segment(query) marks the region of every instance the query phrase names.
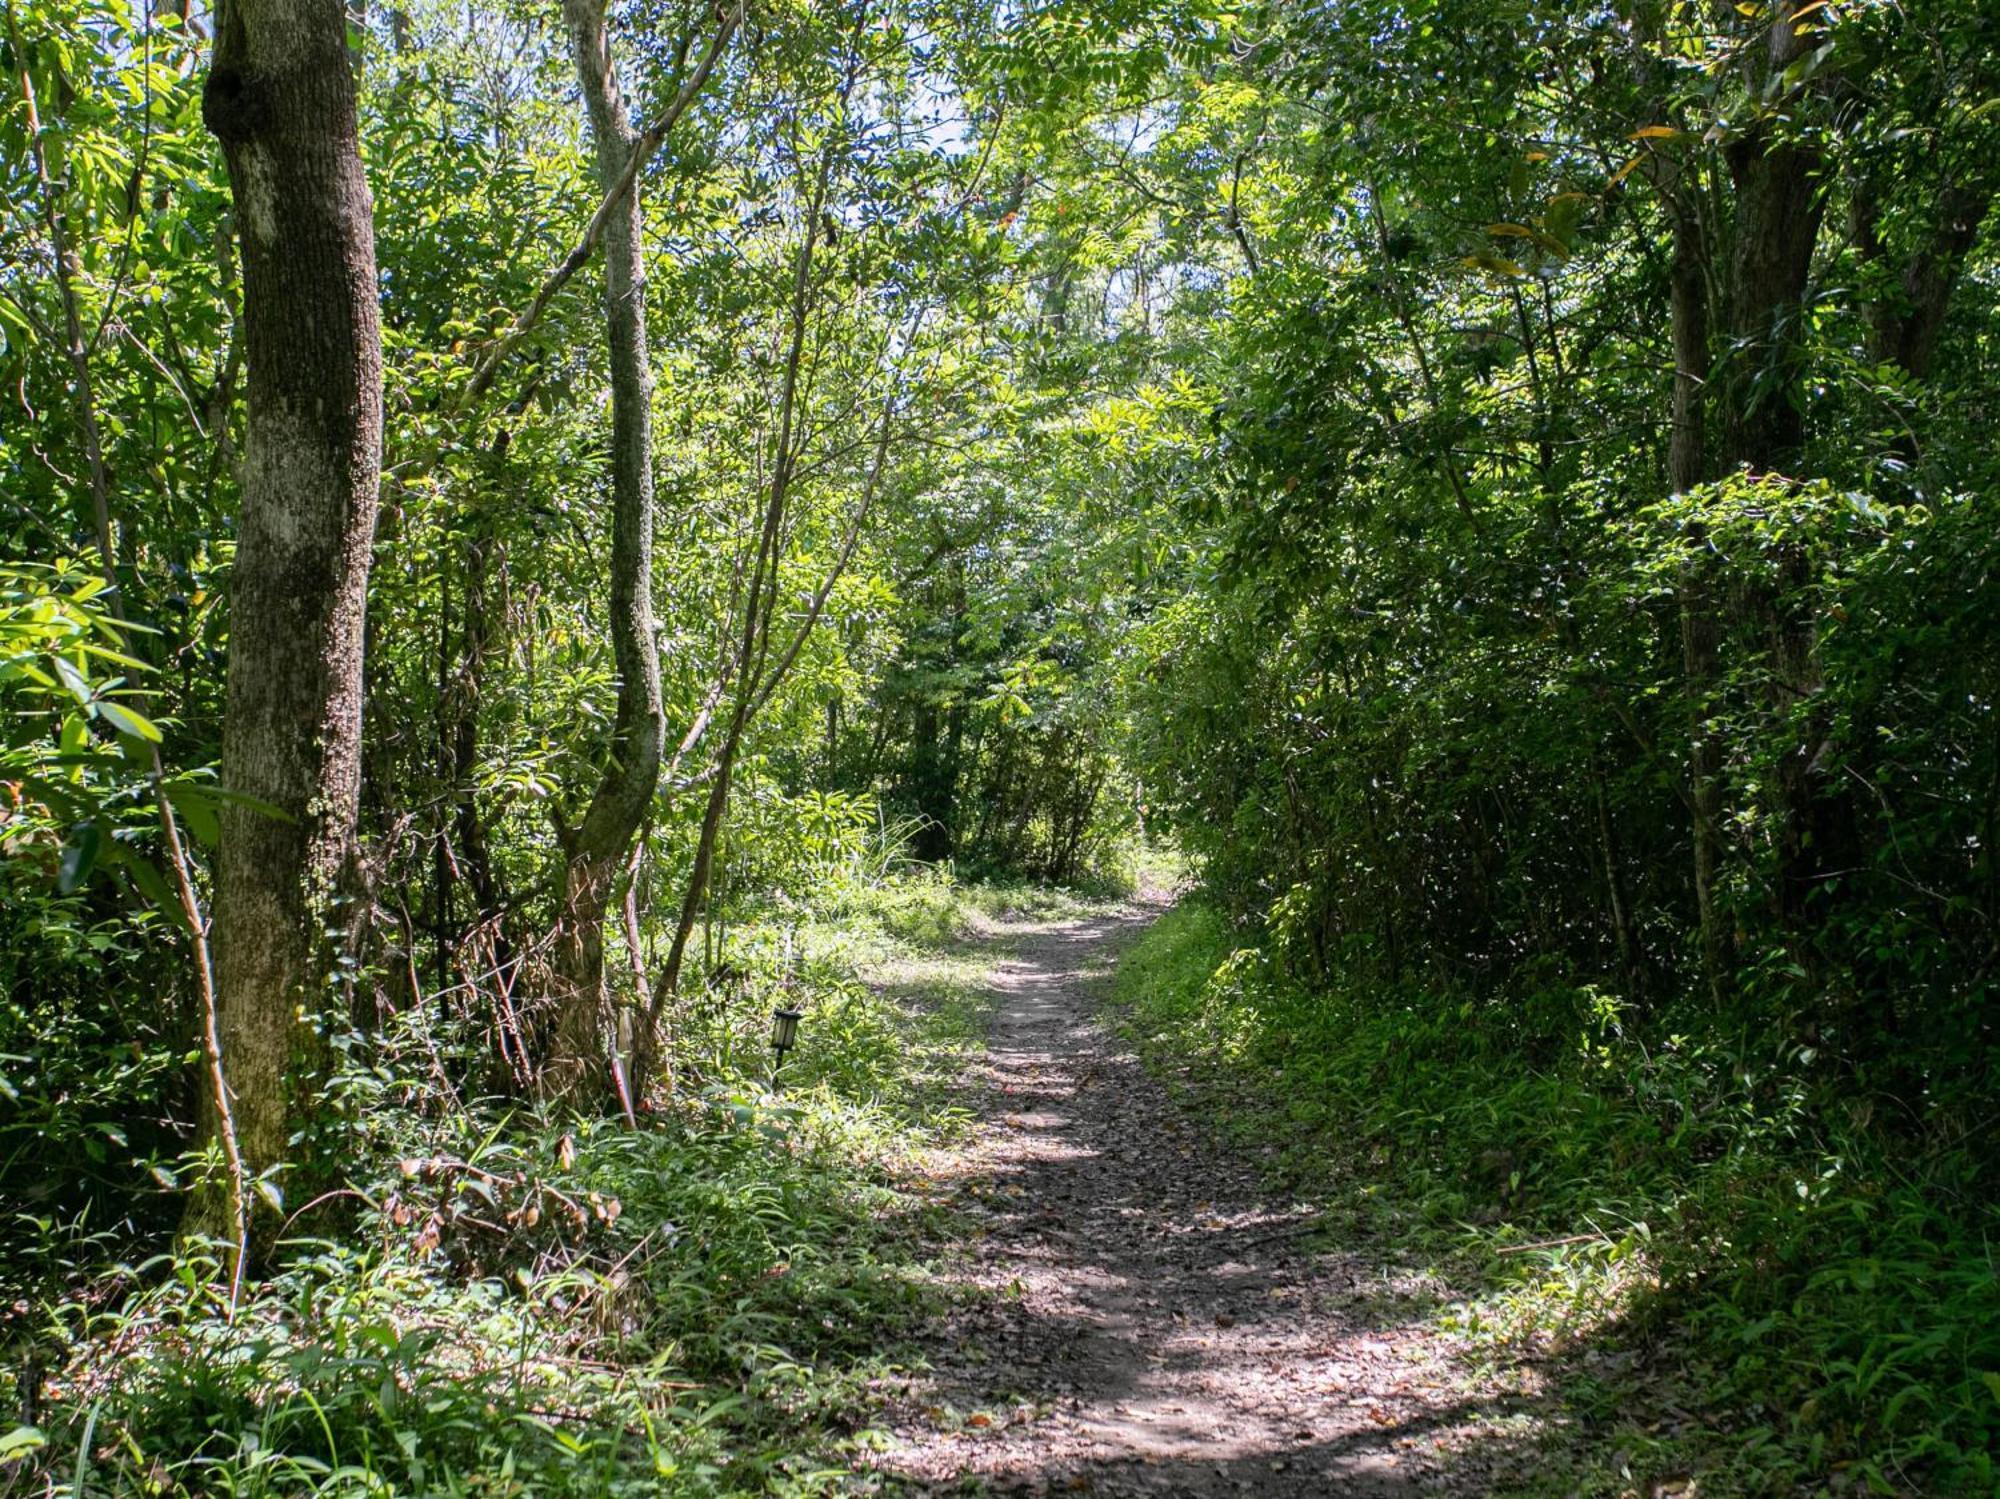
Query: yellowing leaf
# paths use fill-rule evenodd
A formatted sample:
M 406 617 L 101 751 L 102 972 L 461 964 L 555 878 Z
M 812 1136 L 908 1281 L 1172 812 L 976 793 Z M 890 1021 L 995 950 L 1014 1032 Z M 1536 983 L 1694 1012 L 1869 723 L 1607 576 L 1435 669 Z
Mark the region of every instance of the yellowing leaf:
M 1674 127 L 1663 125 L 1647 125 L 1633 132 L 1629 138 L 1635 141 L 1657 139 L 1664 140 L 1678 138 L 1683 132 Z

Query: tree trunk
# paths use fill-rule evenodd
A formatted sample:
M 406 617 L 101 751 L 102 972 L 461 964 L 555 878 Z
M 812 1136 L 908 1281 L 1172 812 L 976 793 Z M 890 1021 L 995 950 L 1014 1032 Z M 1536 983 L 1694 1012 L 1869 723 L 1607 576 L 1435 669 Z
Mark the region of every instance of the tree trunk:
M 1644 959 L 1638 939 L 1601 758 L 1593 754 L 1591 769 L 1592 788 L 1598 844 L 1604 867 L 1606 897 L 1619 964 L 1630 1000 L 1644 999 L 1645 981 Z
M 1689 797 L 1692 810 L 1693 879 L 1704 982 L 1712 1000 L 1719 1002 L 1726 986 L 1730 947 L 1718 903 L 1723 824 L 1722 745 L 1714 698 L 1719 685 L 1721 622 L 1711 559 L 1705 555 L 1707 529 L 1697 521 L 1689 526 L 1689 554 L 1678 580 L 1683 679 L 1692 715 L 1689 761 Z M 1705 393 L 1709 372 L 1708 292 L 1702 234 L 1694 200 L 1696 185 L 1689 181 L 1675 212 L 1669 287 L 1674 368 L 1668 480 L 1675 493 L 1686 494 L 1704 481 L 1706 469 Z
M 1726 149 L 1736 213 L 1727 291 L 1729 358 L 1723 398 L 1723 466 L 1770 474 L 1795 467 L 1803 445 L 1804 304 L 1823 215 L 1822 160 L 1816 147 L 1791 139 L 1772 140 L 1769 124 L 1759 124 Z M 1817 736 L 1809 727 L 1779 763 L 1776 779 L 1779 858 L 1774 890 L 1775 912 L 1798 954 L 1804 954 L 1805 901 L 1820 879 L 1814 831 L 1823 813 L 1813 743 Z M 1774 713 L 1811 725 L 1817 682 L 1817 620 L 1802 593 L 1811 568 L 1798 542 L 1788 541 L 1779 560 L 1779 592 L 1764 600 L 1762 614 L 1772 645 L 1769 696 Z M 1774 79 L 1815 44 L 1817 24 L 1796 20 L 1797 5 L 1781 5 L 1765 50 L 1765 75 Z
M 1951 299 L 1981 226 L 1995 199 L 1995 183 L 1984 175 L 1976 181 L 1950 183 L 1930 204 L 1931 222 L 1904 255 L 1889 294 L 1867 305 L 1871 352 L 1879 362 L 1893 362 L 1921 381 L 1929 378 Z M 1864 184 L 1856 191 L 1854 239 L 1864 260 L 1881 263 L 1891 257 L 1878 235 L 1879 196 L 1874 184 Z
M 218 1025 L 245 1167 L 258 1176 L 284 1162 L 291 1123 L 288 1066 L 313 1052 L 311 1020 L 327 1003 L 343 919 L 338 910 L 351 867 L 358 794 L 365 596 L 376 511 L 382 431 L 381 364 L 371 199 L 358 152 L 353 66 L 341 0 L 223 0 L 202 113 L 227 156 L 240 244 L 248 389 L 240 521 L 232 581 L 222 769 L 225 786 L 276 811 L 233 803 L 221 813 L 214 916 Z M 219 1123 L 212 1100 L 204 1110 L 203 1135 L 214 1140 Z
M 1725 149 L 1735 213 L 1725 298 L 1729 349 L 1722 399 L 1722 468 L 1770 469 L 1793 461 L 1805 434 L 1800 384 L 1804 361 L 1801 316 L 1824 207 L 1819 150 L 1802 138 L 1775 137 L 1770 120 L 1755 123 Z M 1753 63 L 1753 83 L 1765 88 L 1819 42 L 1821 21 L 1799 18 L 1797 3 L 1780 4 L 1760 59 Z M 1788 101 L 1798 105 L 1816 85 L 1806 82 L 1788 92 Z
M 726 815 L 736 756 L 744 724 L 740 713 L 723 746 L 705 806 L 694 858 L 665 965 L 651 995 L 647 1017 L 633 1042 L 631 1072 L 634 1090 L 643 1088 L 653 1072 L 657 1054 L 657 1031 L 667 1007 L 677 994 L 689 942 L 705 907 L 714 866 L 714 857 Z
M 607 1081 L 608 1059 L 601 1022 L 604 1004 L 603 929 L 610 894 L 657 787 L 664 729 L 652 602 L 653 500 L 650 405 L 641 209 L 637 184 L 608 216 L 604 231 L 607 324 L 612 392 L 612 535 L 609 624 L 620 685 L 607 767 L 583 819 L 566 840 L 562 901 L 555 947 L 556 1013 L 547 1059 L 549 1084 L 558 1094 L 579 1095 Z M 565 0 L 564 8 L 594 144 L 598 178 L 607 193 L 616 185 L 638 143 L 611 63 L 603 0 Z
M 1803 360 L 1801 314 L 1821 218 L 1816 153 L 1795 144 L 1771 144 L 1755 131 L 1728 151 L 1736 208 L 1735 240 L 1728 282 L 1731 346 L 1723 400 L 1723 468 L 1773 469 L 1793 461 L 1803 440 L 1804 422 L 1799 396 Z

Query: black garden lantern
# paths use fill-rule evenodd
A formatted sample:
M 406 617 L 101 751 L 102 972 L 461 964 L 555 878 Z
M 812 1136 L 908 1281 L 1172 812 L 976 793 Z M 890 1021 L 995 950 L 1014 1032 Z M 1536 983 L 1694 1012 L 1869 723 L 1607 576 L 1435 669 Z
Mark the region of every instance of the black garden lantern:
M 776 1055 L 772 1073 L 772 1088 L 775 1093 L 778 1087 L 777 1078 L 786 1054 L 796 1043 L 799 1023 L 803 1016 L 803 1011 L 790 1008 L 779 1008 L 773 1013 L 772 1046 Z

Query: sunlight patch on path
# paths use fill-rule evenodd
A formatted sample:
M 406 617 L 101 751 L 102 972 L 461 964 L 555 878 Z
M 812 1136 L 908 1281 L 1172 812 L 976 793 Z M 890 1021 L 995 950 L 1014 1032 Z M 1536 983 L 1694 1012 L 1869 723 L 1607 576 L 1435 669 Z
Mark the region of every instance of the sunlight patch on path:
M 1299 1245 L 1311 1205 L 1267 1201 L 1253 1162 L 1210 1137 L 1097 1018 L 1099 981 L 1157 908 L 1133 907 L 1079 922 L 995 922 L 991 939 L 1010 946 L 990 969 L 996 1005 L 987 1052 L 970 1079 L 983 1123 L 969 1139 L 929 1164 L 929 1179 L 970 1221 L 969 1237 L 946 1249 L 945 1278 L 970 1294 L 930 1335 L 931 1375 L 894 1393 L 883 1474 L 918 1492 L 1270 1495 L 1485 1492 L 1478 1444 L 1522 1423 L 1499 1391 L 1474 1388 L 1454 1359 L 1455 1346 L 1424 1322 L 1435 1286 L 1357 1251 L 1308 1254 Z

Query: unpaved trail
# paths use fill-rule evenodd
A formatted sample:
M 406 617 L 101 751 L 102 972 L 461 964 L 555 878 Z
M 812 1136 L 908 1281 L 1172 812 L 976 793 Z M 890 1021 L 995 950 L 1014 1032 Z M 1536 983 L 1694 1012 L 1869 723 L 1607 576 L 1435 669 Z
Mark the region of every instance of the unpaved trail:
M 1006 927 L 991 981 L 999 997 L 976 1099 L 982 1121 L 971 1139 L 932 1163 L 932 1188 L 971 1218 L 971 1237 L 945 1251 L 945 1278 L 971 1292 L 930 1334 L 931 1371 L 896 1400 L 881 1468 L 891 1484 L 920 1493 L 1370 1495 L 1488 1492 L 1528 1417 L 1502 1390 L 1477 1387 L 1452 1359 L 1453 1346 L 1421 1321 L 1442 1288 L 1382 1262 L 1382 1248 L 1313 1252 L 1304 1247 L 1311 1206 L 1266 1196 L 1253 1162 L 1223 1144 L 1149 1075 L 1098 1014 L 1115 954 L 1160 908 L 1142 905 L 1089 921 Z

